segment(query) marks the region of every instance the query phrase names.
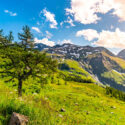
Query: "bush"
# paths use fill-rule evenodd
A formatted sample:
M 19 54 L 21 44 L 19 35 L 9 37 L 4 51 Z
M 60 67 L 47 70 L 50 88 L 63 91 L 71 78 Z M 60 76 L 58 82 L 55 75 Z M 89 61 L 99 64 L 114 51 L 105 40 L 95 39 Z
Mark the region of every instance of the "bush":
M 125 93 L 116 89 L 110 87 L 106 87 L 106 94 L 112 96 L 110 97 L 114 97 L 123 101 L 125 101 Z
M 69 68 L 68 64 L 64 63 L 60 64 L 59 64 L 58 68 L 61 70 L 70 70 L 70 66 Z
M 71 74 L 66 77 L 66 81 L 73 81 L 83 83 L 93 83 L 93 80 L 91 78 L 87 77 L 82 77 L 78 75 Z

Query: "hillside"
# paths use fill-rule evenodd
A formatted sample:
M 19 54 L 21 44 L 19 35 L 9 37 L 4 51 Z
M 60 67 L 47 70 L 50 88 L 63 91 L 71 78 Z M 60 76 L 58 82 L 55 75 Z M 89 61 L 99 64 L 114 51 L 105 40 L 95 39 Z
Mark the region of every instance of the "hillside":
M 114 125 L 114 124 L 123 125 L 125 121 L 125 116 L 124 118 L 125 110 L 125 102 L 120 101 L 114 98 L 108 97 L 104 88 L 102 88 L 94 84 L 69 82 L 68 81 L 67 85 L 62 84 L 60 85 L 54 84 L 50 84 L 46 85 L 40 89 L 40 93 L 27 94 L 24 94 L 23 97 L 19 98 L 16 96 L 16 92 L 14 88 L 10 89 L 2 82 L 1 81 L 0 90 L 0 95 L 1 93 L 0 100 L 0 124 L 2 125 L 6 125 L 9 119 L 12 112 L 17 112 L 25 115 L 29 117 L 30 119 L 29 125 L 42 125 L 40 124 L 49 125 L 64 125 L 62 124 L 69 125 L 77 125 L 75 124 L 84 125 L 90 125 L 94 124 L 103 125 L 107 124 Z M 30 88 L 31 85 L 28 85 L 27 88 L 30 87 L 29 92 L 33 90 L 33 88 Z
M 121 51 L 120 51 L 117 56 L 121 58 L 125 59 L 125 49 Z
M 79 46 L 71 44 L 65 44 L 61 45 L 58 45 L 54 47 L 47 50 L 47 52 L 52 54 L 52 55 L 56 54 L 59 55 L 55 57 L 59 58 L 77 60 L 82 67 L 84 69 L 88 72 L 93 76 L 94 76 L 94 79 L 98 79 L 99 82 L 104 84 L 105 85 L 110 85 L 110 86 L 120 90 L 125 91 L 125 86 L 124 88 L 125 82 L 125 80 L 123 76 L 125 75 L 125 60 L 120 58 L 117 56 L 116 56 L 108 50 L 106 48 L 100 47 L 83 46 Z M 60 56 L 61 55 L 63 56 Z
M 0 82 L 0 111 L 0 125 L 8 125 L 9 120 L 12 113 L 15 112 L 25 115 L 29 117 L 29 125 L 42 125 L 40 124 L 49 125 L 77 125 L 75 124 L 84 125 L 90 125 L 94 124 L 103 125 L 108 124 L 112 125 L 116 124 L 121 125 L 125 122 L 125 116 L 124 118 L 125 110 L 125 106 L 124 97 L 121 93 L 121 95 L 115 90 L 117 96 L 116 98 L 115 94 L 107 93 L 107 89 L 98 85 L 100 84 L 95 80 L 91 74 L 84 69 L 82 64 L 75 60 L 68 59 L 64 59 L 61 55 L 54 54 L 50 56 L 54 58 L 58 58 L 59 65 L 58 67 L 58 71 L 44 81 L 40 82 L 37 80 L 31 77 L 24 82 L 22 90 L 23 90 L 23 96 L 18 98 L 17 93 L 17 85 L 16 81 L 12 81 L 7 83 L 3 81 L 5 81 L 1 75 Z M 110 75 L 106 76 L 107 77 Z M 122 99 L 121 96 L 122 95 Z

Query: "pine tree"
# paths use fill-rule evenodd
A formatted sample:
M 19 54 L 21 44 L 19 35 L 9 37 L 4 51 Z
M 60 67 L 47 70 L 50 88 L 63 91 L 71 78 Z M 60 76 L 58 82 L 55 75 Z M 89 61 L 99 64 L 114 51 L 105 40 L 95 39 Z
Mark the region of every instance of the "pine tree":
M 15 79 L 19 80 L 18 81 L 18 95 L 21 96 L 22 96 L 22 88 L 23 82 L 31 76 L 34 78 L 39 78 L 40 80 L 44 77 L 47 76 L 56 71 L 57 67 L 57 63 L 56 61 L 51 59 L 50 57 L 46 56 L 46 53 L 43 53 L 33 49 L 33 36 L 30 31 L 30 29 L 28 26 L 24 26 L 26 27 L 23 27 L 23 34 L 19 33 L 19 37 L 22 42 L 21 46 L 20 44 L 12 43 L 13 37 L 11 31 L 10 33 L 7 37 L 2 35 L 2 31 L 0 34 L 0 54 L 2 55 L 3 61 L 0 65 L 2 71 L 0 71 L 0 74 L 1 72 L 3 76 L 8 78 L 9 79 L 5 81 L 11 81 Z
M 33 48 L 34 44 L 34 40 L 33 35 L 30 30 L 30 29 L 27 25 L 22 28 L 23 33 L 18 33 L 18 37 L 21 41 L 21 43 L 24 47 L 25 51 L 27 48 Z

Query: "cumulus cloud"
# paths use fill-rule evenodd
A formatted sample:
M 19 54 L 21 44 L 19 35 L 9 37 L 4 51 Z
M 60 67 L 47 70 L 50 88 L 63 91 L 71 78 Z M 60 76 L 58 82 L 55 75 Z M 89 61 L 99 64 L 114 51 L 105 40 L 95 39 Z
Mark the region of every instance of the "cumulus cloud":
M 101 46 L 102 46 L 110 48 L 125 48 L 125 32 L 120 31 L 118 27 L 115 31 L 115 32 L 106 31 L 102 31 L 99 35 L 99 37 L 97 41 L 93 43 L 96 45 Z
M 61 43 L 62 44 L 66 44 L 67 43 L 72 44 L 72 42 L 73 41 L 69 40 L 64 39 Z
M 9 14 L 11 16 L 17 16 L 17 13 L 12 12 L 8 10 L 4 10 L 4 12 Z
M 55 19 L 55 15 L 45 9 L 42 9 L 44 10 L 40 13 L 43 13 L 46 18 L 46 20 L 50 22 L 51 24 L 50 23 L 50 28 L 57 28 L 58 23 L 57 22 Z
M 46 38 L 40 39 L 36 38 L 34 39 L 35 43 L 41 43 L 51 47 L 55 45 L 55 42 L 53 41 L 48 40 L 48 38 Z
M 77 32 L 76 35 L 78 37 L 82 36 L 85 37 L 86 40 L 91 41 L 96 38 L 98 38 L 99 35 L 97 31 L 92 29 L 88 29 L 86 30 L 82 30 Z
M 103 32 L 97 33 L 97 31 L 92 29 L 86 30 L 78 31 L 76 35 L 79 36 L 84 36 L 88 41 L 92 41 L 96 38 L 97 38 L 97 42 L 96 40 L 93 44 L 99 46 L 103 46 L 109 48 L 125 48 L 125 32 L 120 31 L 120 30 L 118 27 L 114 32 L 103 30 L 101 31 Z M 92 35 L 94 34 L 95 31 L 95 35 Z M 91 33 L 93 32 L 93 34 Z M 79 34 L 81 35 L 78 35 Z
M 120 19 L 120 21 L 125 21 L 125 0 L 114 0 L 115 5 L 116 7 L 115 8 L 115 12 L 114 10 L 113 14 L 118 16 Z
M 39 33 L 41 32 L 39 28 L 37 27 L 32 27 L 32 29 Z
M 105 14 L 111 11 L 112 10 L 113 10 L 112 15 L 115 15 L 120 18 L 120 21 L 125 21 L 125 9 L 124 4 L 125 6 L 125 1 L 123 0 L 71 0 L 71 8 L 66 8 L 66 14 L 69 15 L 75 16 L 74 17 L 75 21 L 77 21 L 83 24 L 86 24 L 97 23 L 97 21 L 101 19 L 97 14 L 98 13 Z

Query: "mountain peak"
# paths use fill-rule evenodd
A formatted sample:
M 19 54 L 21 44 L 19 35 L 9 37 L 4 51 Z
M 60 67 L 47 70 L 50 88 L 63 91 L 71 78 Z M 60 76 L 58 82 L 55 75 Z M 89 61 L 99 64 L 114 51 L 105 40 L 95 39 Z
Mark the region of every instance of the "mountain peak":
M 86 46 L 82 46 L 66 43 L 65 44 L 59 45 L 57 45 L 53 47 L 49 48 L 47 52 L 54 54 L 54 53 L 56 54 L 60 54 L 65 55 L 66 58 L 74 59 L 75 60 L 79 60 L 84 58 L 91 54 L 98 53 L 104 52 L 103 51 L 112 56 L 116 56 L 114 54 L 107 49 L 103 47 L 98 47 Z
M 123 50 L 119 52 L 117 56 L 121 58 L 125 59 L 125 49 L 123 49 Z

